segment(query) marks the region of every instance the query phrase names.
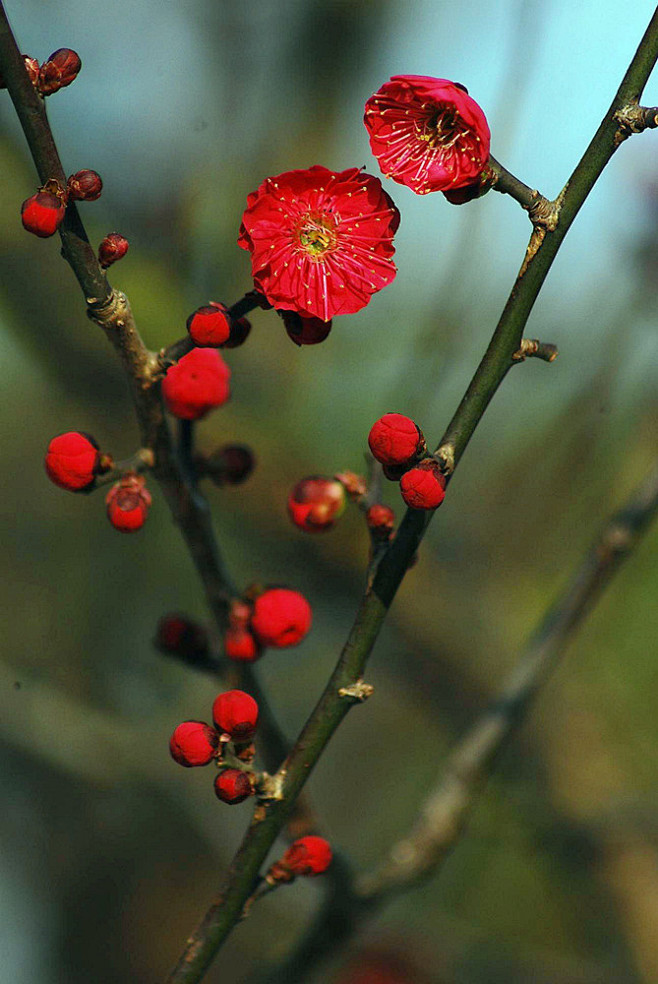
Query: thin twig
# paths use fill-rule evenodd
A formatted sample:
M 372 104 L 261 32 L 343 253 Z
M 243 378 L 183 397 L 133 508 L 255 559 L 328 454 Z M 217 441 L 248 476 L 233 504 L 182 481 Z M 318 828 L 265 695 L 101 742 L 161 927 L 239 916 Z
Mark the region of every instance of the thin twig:
M 182 955 L 168 979 L 168 984 L 194 984 L 200 980 L 240 916 L 245 901 L 254 889 L 260 867 L 325 746 L 354 702 L 340 696 L 340 691 L 362 679 L 365 667 L 386 615 L 409 564 L 429 524 L 428 515 L 408 509 L 395 538 L 382 559 L 358 609 L 356 619 L 329 683 L 279 773 L 282 782 L 283 799 L 259 807 L 227 874 L 225 888 L 188 940 Z M 618 108 L 638 99 L 658 56 L 658 9 L 654 14 L 611 107 L 560 197 L 559 221 L 555 228 L 542 230 L 544 235 L 528 253 L 485 355 L 436 451 L 448 477 L 453 473 L 489 403 L 514 362 L 513 357 L 520 347 L 523 331 L 535 301 L 569 227 L 616 148 L 619 125 L 613 115 Z

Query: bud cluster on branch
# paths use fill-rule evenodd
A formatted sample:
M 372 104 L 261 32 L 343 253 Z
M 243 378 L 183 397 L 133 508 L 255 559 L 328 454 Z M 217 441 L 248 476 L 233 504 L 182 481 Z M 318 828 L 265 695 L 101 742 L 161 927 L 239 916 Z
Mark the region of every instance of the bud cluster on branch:
M 374 463 L 367 479 L 349 470 L 301 478 L 281 504 L 297 528 L 310 534 L 332 529 L 352 501 L 364 514 L 370 540 L 367 587 L 348 640 L 324 692 L 300 736 L 274 774 L 257 769 L 253 762 L 277 727 L 250 666 L 268 650 L 297 646 L 307 637 L 313 622 L 312 606 L 302 593 L 284 585 L 234 587 L 221 559 L 199 483 L 205 478 L 220 486 L 241 484 L 250 476 L 256 462 L 250 447 L 229 442 L 206 454 L 195 449 L 196 426 L 231 398 L 232 370 L 222 355 L 257 335 L 246 315 L 254 310 L 273 311 L 295 346 L 313 346 L 327 341 L 336 317 L 358 313 L 397 276 L 394 241 L 401 214 L 379 178 L 356 166 L 336 170 L 317 164 L 266 177 L 247 197 L 236 244 L 250 256 L 252 289 L 232 305 L 214 300 L 199 304 L 188 317 L 180 340 L 156 353 L 147 350 L 138 334 L 126 298 L 110 288 L 103 272 L 127 253 L 129 242 L 119 233 L 109 233 L 82 265 L 86 276 L 107 288 L 108 296 L 87 296 L 88 310 L 120 352 L 131 381 L 143 445 L 126 461 L 116 462 L 84 431 L 59 434 L 48 445 L 44 466 L 52 483 L 71 492 L 89 493 L 109 483 L 105 505 L 110 524 L 122 533 L 141 530 L 153 503 L 146 476 L 160 484 L 200 572 L 215 624 L 209 631 L 177 613 L 162 617 L 155 636 L 160 650 L 198 667 L 227 666 L 244 689 L 223 690 L 212 703 L 212 724 L 189 719 L 176 726 L 169 743 L 171 757 L 185 769 L 215 764 L 214 792 L 220 801 L 232 805 L 254 799 L 254 819 L 230 870 L 224 894 L 191 938 L 170 982 L 198 981 L 233 926 L 262 894 L 297 877 L 324 873 L 332 861 L 332 848 L 315 833 L 296 838 L 281 857 L 260 874 L 267 853 L 285 824 L 310 772 L 349 708 L 370 696 L 373 688 L 363 680 L 364 668 L 387 611 L 474 430 L 509 369 L 531 355 L 550 363 L 558 353 L 554 345 L 521 338 L 525 323 L 557 249 L 594 181 L 623 138 L 657 122 L 657 113 L 635 105 L 622 84 L 616 108 L 582 159 L 591 167 L 591 185 L 573 183 L 552 203 L 508 173 L 490 154 L 491 133 L 483 110 L 460 83 L 426 76 L 396 74 L 366 101 L 364 120 L 372 151 L 384 176 L 423 196 L 439 191 L 451 204 L 465 204 L 494 189 L 514 197 L 529 214 L 533 234 L 511 297 L 470 387 L 433 453 L 418 423 L 401 413 L 385 412 L 372 426 L 366 438 Z M 78 202 L 98 200 L 104 183 L 92 169 L 44 174 L 38 159 L 43 185 L 20 206 L 23 228 L 42 239 L 65 234 Z M 43 63 L 17 53 L 3 68 L 9 88 L 39 102 L 74 81 L 82 65 L 77 53 L 62 47 Z M 382 501 L 382 475 L 397 483 L 407 512 L 396 531 L 394 511 Z M 631 91 L 640 93 L 650 69 L 641 58 L 631 77 Z M 45 114 L 35 124 L 52 141 Z M 221 642 L 221 657 L 212 651 Z

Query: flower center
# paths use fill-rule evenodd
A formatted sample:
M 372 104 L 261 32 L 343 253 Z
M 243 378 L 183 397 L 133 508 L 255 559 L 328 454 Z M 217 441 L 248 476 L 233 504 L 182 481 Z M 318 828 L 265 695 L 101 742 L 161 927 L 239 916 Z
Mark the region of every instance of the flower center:
M 450 150 L 464 135 L 468 134 L 468 129 L 455 111 L 454 107 L 448 106 L 437 106 L 429 117 L 417 123 L 418 135 L 419 139 L 427 142 L 430 148 L 440 148 L 444 150 Z
M 334 217 L 325 213 L 309 212 L 302 217 L 295 230 L 294 236 L 298 244 L 311 259 L 320 259 L 328 252 L 334 249 L 338 243 L 337 226 Z

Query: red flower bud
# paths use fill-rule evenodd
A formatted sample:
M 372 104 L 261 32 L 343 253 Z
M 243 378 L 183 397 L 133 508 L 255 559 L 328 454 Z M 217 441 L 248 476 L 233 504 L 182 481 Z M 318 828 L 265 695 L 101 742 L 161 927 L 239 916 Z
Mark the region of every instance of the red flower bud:
M 98 253 L 99 264 L 104 270 L 120 259 L 126 254 L 129 248 L 129 242 L 121 235 L 117 233 L 110 233 L 100 242 Z
M 186 324 L 188 333 L 197 346 L 212 346 L 216 347 L 224 344 L 230 338 L 231 324 L 231 317 L 226 306 L 220 303 L 213 302 L 211 304 L 199 307 L 188 318 Z
M 322 837 L 311 835 L 297 840 L 288 848 L 281 859 L 281 865 L 286 867 L 295 875 L 317 875 L 326 871 L 332 860 L 332 851 L 329 843 Z
M 244 741 L 251 739 L 256 730 L 258 719 L 259 710 L 257 702 L 248 694 L 240 690 L 231 690 L 217 696 L 213 704 L 212 714 L 215 725 L 220 732 L 228 734 L 233 740 Z
M 252 326 L 249 320 L 245 316 L 237 319 L 231 318 L 231 330 L 228 340 L 224 343 L 223 347 L 229 349 L 237 348 L 245 342 L 251 331 Z
M 48 476 L 53 483 L 71 491 L 83 491 L 90 490 L 100 469 L 100 453 L 98 445 L 94 438 L 82 432 L 69 432 L 57 436 L 50 441 L 44 463 Z
M 208 639 L 206 631 L 202 626 L 183 615 L 171 613 L 162 617 L 158 622 L 154 644 L 163 652 L 179 656 L 184 659 L 190 661 L 199 660 L 208 655 Z
M 201 419 L 211 410 L 225 403 L 230 396 L 229 381 L 231 372 L 217 350 L 208 348 L 195 348 L 167 370 L 166 376 L 162 383 L 162 392 L 167 409 L 175 416 L 184 419 Z
M 313 476 L 303 479 L 295 485 L 289 496 L 287 505 L 289 517 L 297 527 L 308 532 L 316 532 L 331 529 L 344 510 L 346 503 L 345 490 L 341 482 L 321 476 Z
M 445 496 L 445 479 L 437 462 L 431 458 L 426 458 L 415 467 L 404 473 L 400 481 L 400 487 L 403 498 L 407 505 L 416 509 L 435 509 L 440 505 Z
M 282 588 L 274 588 L 266 591 L 255 600 L 251 624 L 251 628 L 261 645 L 276 648 L 283 648 L 298 644 L 307 634 L 311 628 L 312 618 L 311 608 L 304 596 L 293 590 Z
M 214 787 L 217 797 L 224 802 L 233 805 L 244 801 L 252 795 L 253 789 L 248 774 L 240 770 L 232 768 L 228 768 L 220 772 L 216 777 L 214 781 Z
M 215 730 L 204 722 L 194 721 L 186 721 L 177 726 L 171 737 L 169 746 L 171 755 L 177 763 L 185 767 L 194 767 L 207 765 L 214 758 L 219 742 L 219 736 Z
M 96 200 L 100 197 L 103 185 L 101 177 L 95 171 L 88 169 L 83 169 L 70 176 L 67 181 L 67 187 L 70 198 L 82 201 L 92 201 Z
M 393 530 L 395 518 L 393 510 L 384 504 L 376 503 L 369 507 L 366 514 L 366 519 L 369 529 L 384 539 L 388 539 Z
M 241 627 L 231 627 L 226 632 L 224 638 L 224 653 L 227 658 L 239 662 L 253 662 L 257 660 L 262 656 L 263 652 L 252 633 L 247 628 Z
M 127 474 L 111 488 L 106 497 L 107 516 L 112 525 L 119 531 L 129 533 L 139 530 L 144 524 L 147 518 L 152 499 L 150 494 L 146 488 L 144 478 L 134 474 Z
M 375 422 L 371 429 L 368 438 L 368 443 L 373 456 L 384 465 L 393 466 L 402 466 L 414 459 L 417 455 L 426 451 L 426 446 L 424 438 L 419 428 L 409 417 L 396 413 L 388 413 Z
M 64 217 L 66 205 L 59 197 L 48 192 L 40 191 L 23 202 L 21 208 L 21 217 L 23 228 L 41 238 L 46 238 L 51 236 L 56 232 Z
M 203 460 L 202 466 L 204 471 L 216 485 L 220 486 L 224 484 L 240 484 L 248 478 L 255 465 L 255 458 L 250 448 L 244 445 L 225 445 L 215 450 L 207 459 Z
M 43 96 L 47 96 L 72 83 L 81 69 L 81 60 L 75 51 L 67 48 L 61 48 L 54 52 L 41 67 L 39 77 L 38 88 Z
M 285 311 L 281 314 L 288 336 L 297 346 L 317 344 L 323 342 L 328 336 L 332 327 L 332 320 L 324 321 L 315 317 L 304 317 L 292 311 Z

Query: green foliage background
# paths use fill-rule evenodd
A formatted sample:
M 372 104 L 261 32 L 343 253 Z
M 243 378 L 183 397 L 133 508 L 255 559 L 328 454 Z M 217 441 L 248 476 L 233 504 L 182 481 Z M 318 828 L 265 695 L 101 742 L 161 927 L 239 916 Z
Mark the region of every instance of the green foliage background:
M 249 804 L 230 810 L 217 804 L 207 772 L 183 772 L 168 759 L 167 738 L 180 719 L 208 717 L 217 685 L 156 655 L 150 643 L 158 616 L 173 609 L 204 618 L 203 599 L 185 550 L 158 494 L 143 533 L 121 538 L 105 521 L 102 494 L 74 499 L 46 482 L 41 459 L 50 436 L 73 428 L 89 431 L 120 459 L 133 452 L 137 437 L 125 382 L 101 333 L 91 325 L 54 241 L 37 241 L 21 230 L 18 205 L 34 190 L 35 177 L 6 94 L 1 93 L 0 329 L 2 388 L 4 651 L 1 664 L 0 938 L 8 978 L 17 984 L 160 980 L 215 891 L 249 818 Z M 131 251 L 109 278 L 129 295 L 146 341 L 156 349 L 181 336 L 188 311 L 211 298 L 232 302 L 250 287 L 247 258 L 234 244 L 246 194 L 268 174 L 317 162 L 336 169 L 363 163 L 377 174 L 360 118 L 365 98 L 394 72 L 443 75 L 465 82 L 491 118 L 494 153 L 530 184 L 555 195 L 595 128 L 651 14 L 652 4 L 619 5 L 505 2 L 484 13 L 476 2 L 461 4 L 370 2 L 140 4 L 7 3 L 23 50 L 41 59 L 64 43 L 81 51 L 84 67 L 77 84 L 50 100 L 49 111 L 67 170 L 95 167 L 107 190 L 83 215 L 93 242 L 115 228 L 130 238 Z M 570 235 L 530 323 L 530 334 L 558 344 L 561 355 L 553 366 L 530 362 L 512 372 L 481 425 L 399 598 L 368 670 L 376 697 L 350 715 L 309 784 L 327 833 L 360 866 L 369 867 L 408 828 L 448 749 L 479 711 L 601 524 L 648 468 L 656 453 L 656 135 L 632 139 L 614 159 Z M 350 952 L 358 965 L 372 949 L 403 960 L 409 982 L 649 984 L 658 976 L 657 721 L 655 703 L 658 571 L 654 530 L 594 612 L 481 801 L 466 836 L 439 878 L 391 905 Z M 410 414 L 437 440 L 486 344 L 526 246 L 528 218 L 498 194 L 456 210 L 439 195 L 420 200 L 388 181 L 401 213 L 397 280 L 357 316 L 337 320 L 325 345 L 297 350 L 272 313 L 255 312 L 251 339 L 228 357 L 233 373 L 233 400 L 198 428 L 202 448 L 234 439 L 254 446 L 260 464 L 241 490 L 208 490 L 223 546 L 236 581 L 284 581 L 305 591 L 314 608 L 314 631 L 300 648 L 268 655 L 258 667 L 287 733 L 294 736 L 318 695 L 349 627 L 362 586 L 367 538 L 355 510 L 329 535 L 310 539 L 288 525 L 286 491 L 302 475 L 361 467 L 371 422 L 388 409 Z M 317 883 L 296 885 L 263 902 L 236 932 L 207 981 L 247 982 L 291 945 L 323 892 Z M 339 957 L 310 981 L 344 980 Z M 387 498 L 401 516 L 396 487 Z M 646 102 L 658 103 L 654 81 Z

